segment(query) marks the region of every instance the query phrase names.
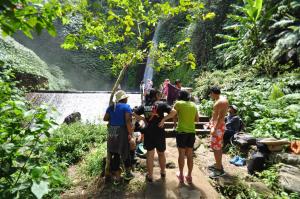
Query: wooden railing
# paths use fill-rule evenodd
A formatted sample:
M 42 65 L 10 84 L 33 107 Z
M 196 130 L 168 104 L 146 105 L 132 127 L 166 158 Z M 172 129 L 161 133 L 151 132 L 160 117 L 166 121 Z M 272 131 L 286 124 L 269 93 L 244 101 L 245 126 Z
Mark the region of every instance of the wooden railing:
M 209 121 L 209 118 L 205 116 L 200 116 L 199 118 L 199 122 L 195 122 L 196 134 L 199 135 L 206 135 L 210 133 L 210 130 L 205 128 L 205 125 L 208 125 Z M 169 138 L 174 137 L 176 136 L 176 132 L 174 130 L 174 123 L 172 119 L 171 119 L 166 122 L 165 121 L 165 125 L 166 137 Z

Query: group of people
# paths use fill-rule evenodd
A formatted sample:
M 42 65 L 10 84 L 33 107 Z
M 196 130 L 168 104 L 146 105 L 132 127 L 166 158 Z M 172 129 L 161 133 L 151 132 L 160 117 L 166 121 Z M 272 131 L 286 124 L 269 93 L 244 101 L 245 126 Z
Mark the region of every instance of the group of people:
M 158 159 L 160 168 L 160 175 L 163 180 L 166 176 L 166 159 L 165 155 L 166 145 L 166 140 L 164 126 L 165 122 L 175 117 L 177 122 L 176 131 L 176 141 L 178 149 L 178 164 L 179 170 L 177 173 L 177 177 L 180 182 L 192 183 L 193 157 L 193 147 L 195 140 L 195 122 L 199 122 L 199 114 L 195 103 L 191 101 L 191 93 L 185 90 L 180 90 L 176 101 L 171 105 L 161 98 L 166 94 L 159 90 L 151 88 L 147 94 L 146 102 L 133 110 L 127 103 L 128 95 L 122 90 L 117 91 L 115 95 L 115 103 L 108 107 L 103 121 L 108 121 L 108 133 L 107 148 L 110 171 L 114 179 L 114 184 L 118 184 L 121 178 L 120 164 L 122 160 L 125 167 L 124 178 L 130 180 L 133 176 L 130 170 L 132 165 L 134 153 L 134 140 L 133 138 L 134 126 L 131 119 L 142 120 L 146 126 L 142 130 L 144 147 L 147 151 L 146 159 L 147 171 L 146 178 L 147 182 L 153 182 L 153 166 L 155 151 L 158 155 Z M 221 95 L 221 90 L 217 87 L 212 87 L 210 91 L 210 96 L 215 102 L 213 108 L 213 113 L 209 125 L 211 137 L 211 147 L 214 151 L 215 163 L 207 168 L 211 171 L 210 178 L 216 178 L 225 174 L 222 164 L 222 148 L 223 138 L 226 126 L 225 119 L 228 109 L 237 109 L 236 107 L 230 106 L 226 98 Z M 186 156 L 188 172 L 184 175 L 183 171 L 185 164 L 185 158 Z

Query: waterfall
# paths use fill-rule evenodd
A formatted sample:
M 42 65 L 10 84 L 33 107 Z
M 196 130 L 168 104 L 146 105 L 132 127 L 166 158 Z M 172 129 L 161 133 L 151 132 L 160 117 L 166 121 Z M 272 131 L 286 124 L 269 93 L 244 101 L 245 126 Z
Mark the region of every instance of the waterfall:
M 55 121 L 59 124 L 63 123 L 65 117 L 69 115 L 74 112 L 78 112 L 81 114 L 81 118 L 83 122 L 97 123 L 101 123 L 107 108 L 109 101 L 110 96 L 110 92 L 90 92 L 86 91 L 70 92 L 66 92 L 60 91 L 58 92 L 53 91 L 49 92 L 37 92 L 27 93 L 26 97 L 32 104 L 36 105 L 40 105 L 45 103 L 56 109 L 56 113 Z M 129 96 L 128 100 L 128 104 L 133 108 L 135 106 L 140 106 L 141 102 L 140 94 L 136 93 L 127 93 Z
M 147 82 L 148 79 L 152 80 L 153 79 L 153 75 L 154 69 L 153 71 L 154 65 L 154 61 L 151 57 L 150 55 L 151 53 L 150 51 L 149 54 L 147 58 L 147 61 L 144 74 L 143 81 L 146 82 Z M 154 46 L 153 47 L 151 50 L 155 50 L 157 48 L 158 42 L 158 34 L 161 28 L 162 24 L 163 23 L 159 22 L 158 23 L 157 27 L 154 33 L 154 35 L 152 41 Z

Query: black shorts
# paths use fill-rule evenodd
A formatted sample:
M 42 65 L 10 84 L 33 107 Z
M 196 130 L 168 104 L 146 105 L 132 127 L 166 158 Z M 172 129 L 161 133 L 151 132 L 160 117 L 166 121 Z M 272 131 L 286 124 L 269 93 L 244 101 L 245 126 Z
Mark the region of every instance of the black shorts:
M 164 129 L 158 128 L 146 128 L 144 132 L 144 148 L 148 151 L 150 151 L 156 148 L 158 152 L 164 152 L 166 149 L 166 140 L 165 133 Z
M 193 148 L 195 141 L 195 134 L 193 133 L 186 133 L 182 132 L 184 133 L 177 133 L 176 135 L 176 139 L 177 147 L 180 148 Z

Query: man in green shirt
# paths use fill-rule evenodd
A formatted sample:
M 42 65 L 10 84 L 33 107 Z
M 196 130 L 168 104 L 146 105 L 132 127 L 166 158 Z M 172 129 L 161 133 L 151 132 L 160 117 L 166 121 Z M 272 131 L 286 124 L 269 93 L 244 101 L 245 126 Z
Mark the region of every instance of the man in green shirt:
M 184 178 L 183 171 L 185 154 L 187 157 L 188 174 L 184 177 L 188 183 L 192 183 L 192 177 L 191 175 L 193 167 L 193 147 L 195 140 L 195 121 L 198 122 L 199 120 L 198 112 L 195 103 L 190 101 L 191 96 L 189 92 L 183 90 L 179 92 L 178 101 L 175 103 L 174 108 L 176 111 L 163 118 L 160 124 L 161 128 L 163 126 L 165 121 L 177 115 L 178 119 L 178 124 L 176 130 L 177 132 L 176 137 L 176 141 L 179 153 L 178 162 L 179 167 L 179 171 L 177 174 L 178 179 L 182 183 L 184 182 Z

